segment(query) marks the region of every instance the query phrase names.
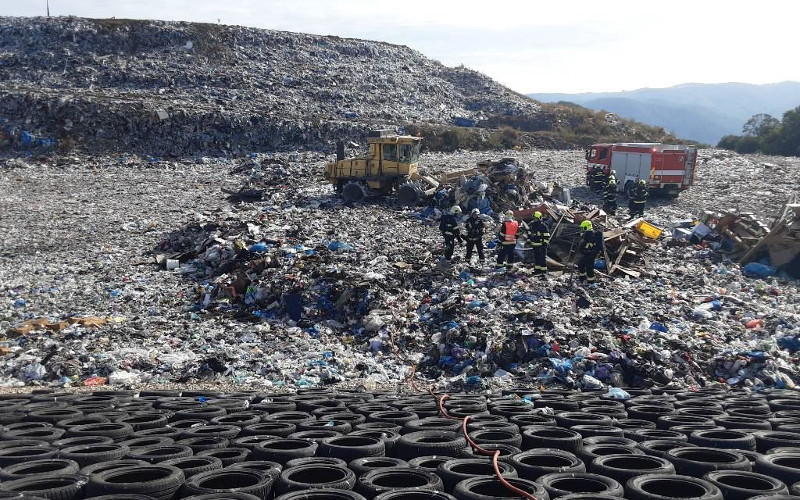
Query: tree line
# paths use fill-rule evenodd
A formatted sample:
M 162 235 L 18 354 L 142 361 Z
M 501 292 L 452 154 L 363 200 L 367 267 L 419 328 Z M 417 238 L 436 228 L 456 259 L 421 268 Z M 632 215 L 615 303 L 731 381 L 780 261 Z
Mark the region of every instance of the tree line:
M 786 156 L 800 156 L 800 106 L 784 113 L 781 120 L 775 118 L 768 114 L 758 114 L 753 116 L 744 124 L 741 135 L 727 135 L 721 138 L 717 147 L 745 154 L 758 152 L 764 154 Z

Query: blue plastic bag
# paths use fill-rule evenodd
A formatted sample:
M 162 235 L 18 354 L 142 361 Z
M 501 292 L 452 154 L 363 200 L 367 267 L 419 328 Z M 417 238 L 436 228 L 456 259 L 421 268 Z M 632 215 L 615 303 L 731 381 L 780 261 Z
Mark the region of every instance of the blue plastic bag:
M 754 275 L 759 277 L 764 278 L 776 275 L 777 271 L 778 270 L 774 267 L 766 265 L 756 262 L 751 262 L 744 266 L 743 271 L 747 274 Z

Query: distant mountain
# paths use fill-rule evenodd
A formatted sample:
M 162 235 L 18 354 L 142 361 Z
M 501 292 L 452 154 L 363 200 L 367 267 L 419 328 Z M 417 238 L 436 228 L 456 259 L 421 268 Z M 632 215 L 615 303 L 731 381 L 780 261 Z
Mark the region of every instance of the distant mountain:
M 527 94 L 531 97 L 542 102 L 568 101 L 595 110 L 604 110 L 651 125 L 660 126 L 682 138 L 704 142 L 715 146 L 721 137 L 728 134 L 741 134 L 744 123 L 755 114 L 766 113 L 780 120 L 783 113 L 800 105 L 800 82 L 787 81 L 773 84 L 759 85 L 736 83 L 706 84 L 685 84 L 667 88 L 645 88 L 632 91 L 601 93 L 559 94 L 553 93 Z

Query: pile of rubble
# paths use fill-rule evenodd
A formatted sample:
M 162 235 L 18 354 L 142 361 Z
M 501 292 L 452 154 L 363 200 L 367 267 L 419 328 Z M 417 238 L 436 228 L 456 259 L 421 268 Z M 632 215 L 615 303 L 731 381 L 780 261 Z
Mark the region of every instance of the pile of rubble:
M 700 201 L 710 199 L 714 184 L 736 168 L 751 169 L 757 160 L 744 157 L 716 159 L 709 150 L 695 186 L 675 202 L 654 200 L 643 221 L 609 217 L 595 207 L 602 202 L 584 186 L 581 152 L 527 151 L 511 153 L 536 176 L 524 184 L 527 198 L 516 213 L 523 219 L 534 210 L 544 211 L 552 225 L 550 276 L 541 280 L 524 263 L 510 270 L 457 263 L 451 268 L 442 267 L 435 206 L 408 210 L 385 198 L 347 207 L 321 178 L 325 157 L 314 153 L 255 155 L 230 161 L 152 162 L 145 158 L 62 158 L 36 165 L 20 160 L 7 161 L 0 177 L 6 216 L 0 223 L 6 266 L 0 267 L 0 329 L 7 336 L 0 344 L 4 360 L 0 383 L 7 386 L 27 384 L 70 385 L 114 384 L 133 385 L 204 381 L 253 387 L 328 384 L 393 388 L 412 373 L 468 388 L 520 383 L 590 388 L 671 384 L 684 387 L 712 384 L 791 387 L 799 381 L 800 316 L 797 283 L 778 277 L 754 278 L 707 241 L 684 245 L 666 230 L 654 239 L 651 228 L 698 216 Z M 568 272 L 577 224 L 587 217 L 603 230 L 606 250 L 598 264 L 602 288 L 581 286 Z M 438 174 L 486 161 L 486 154 L 425 155 L 420 162 Z M 506 208 L 508 191 L 487 189 L 491 210 Z M 252 179 L 257 195 L 244 204 L 237 187 Z M 572 203 L 564 202 L 565 188 L 555 197 L 554 185 L 569 187 Z M 465 187 L 460 176 L 453 190 Z

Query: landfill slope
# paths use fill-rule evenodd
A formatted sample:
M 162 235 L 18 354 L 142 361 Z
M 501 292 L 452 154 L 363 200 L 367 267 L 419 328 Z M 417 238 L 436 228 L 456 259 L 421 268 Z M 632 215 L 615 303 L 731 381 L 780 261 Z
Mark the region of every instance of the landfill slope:
M 476 270 L 457 262 L 451 271 L 440 268 L 441 240 L 435 223 L 383 199 L 348 208 L 320 178 L 326 158 L 321 153 L 303 152 L 238 158 L 161 161 L 134 156 L 57 156 L 40 159 L 5 159 L 0 164 L 0 318 L 1 387 L 115 385 L 211 384 L 222 387 L 301 387 L 318 384 L 394 388 L 412 374 L 452 385 L 474 388 L 523 382 L 583 388 L 664 384 L 691 387 L 718 382 L 731 385 L 792 387 L 796 382 L 800 303 L 796 280 L 744 277 L 741 268 L 707 245 L 671 246 L 665 238 L 647 249 L 640 279 L 601 276 L 602 288 L 581 287 L 570 273 L 553 273 L 543 281 L 522 266 L 510 273 L 487 266 Z M 646 213 L 649 222 L 665 229 L 671 221 L 694 217 L 703 209 L 740 208 L 770 220 L 797 186 L 798 159 L 747 156 L 707 149 L 701 152 L 696 184 L 676 200 L 651 200 Z M 572 197 L 585 205 L 602 203 L 585 187 L 582 151 L 511 151 L 500 153 L 425 154 L 420 161 L 433 172 L 451 170 L 500 156 L 516 156 L 533 168 L 536 178 L 572 187 Z M 247 178 L 253 165 L 263 165 L 264 201 L 232 204 L 228 198 Z M 241 296 L 215 293 L 245 277 L 260 285 Z M 158 254 L 184 253 L 168 271 L 168 262 L 155 263 Z M 292 320 L 286 296 L 299 297 L 300 318 Z M 261 255 L 240 251 L 264 241 Z M 750 178 L 746 190 L 732 180 Z
M 0 81 L 0 114 L 4 119 L 6 137 L 0 137 L 0 144 L 13 141 L 16 146 L 78 145 L 91 151 L 134 151 L 152 155 L 235 152 L 291 147 L 320 148 L 334 139 L 362 137 L 369 128 L 387 124 L 422 122 L 452 124 L 455 117 L 474 121 L 496 116 L 525 116 L 546 131 L 555 119 L 552 113 L 540 113 L 541 104 L 502 86 L 483 74 L 462 67 L 449 68 L 407 47 L 381 42 L 213 24 L 64 17 L 48 18 L 0 18 Z

